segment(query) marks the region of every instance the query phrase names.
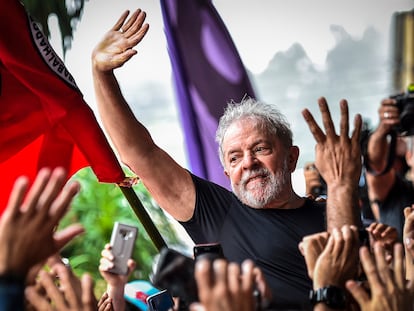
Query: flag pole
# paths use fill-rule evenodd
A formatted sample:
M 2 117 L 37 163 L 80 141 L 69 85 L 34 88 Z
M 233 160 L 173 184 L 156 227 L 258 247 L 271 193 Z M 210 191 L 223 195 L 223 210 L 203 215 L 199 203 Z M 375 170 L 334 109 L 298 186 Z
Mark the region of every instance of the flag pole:
M 160 252 L 162 248 L 167 247 L 167 245 L 150 217 L 132 187 L 119 186 L 121 190 L 131 206 L 135 213 L 137 217 L 138 217 L 147 233 L 158 250 Z

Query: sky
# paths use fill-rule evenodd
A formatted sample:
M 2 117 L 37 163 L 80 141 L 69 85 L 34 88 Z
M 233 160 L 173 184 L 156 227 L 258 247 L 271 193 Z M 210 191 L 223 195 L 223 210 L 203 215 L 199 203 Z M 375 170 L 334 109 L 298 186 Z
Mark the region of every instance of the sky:
M 390 15 L 393 11 L 408 10 L 414 6 L 414 1 L 402 0 L 366 0 L 362 1 L 354 0 L 347 1 L 337 0 L 292 0 L 288 1 L 274 0 L 215 0 L 213 2 L 231 34 L 243 61 L 248 69 L 255 73 L 259 73 L 264 69 L 276 51 L 288 49 L 294 42 L 300 42 L 305 48 L 309 56 L 315 63 L 323 65 L 327 52 L 334 44 L 335 39 L 329 29 L 329 25 L 335 24 L 343 26 L 349 34 L 359 37 L 369 24 L 383 33 L 389 31 Z M 125 9 L 133 10 L 139 7 L 147 12 L 147 21 L 152 28 L 142 44 L 140 55 L 141 61 L 147 58 L 153 61 L 136 62 L 146 65 L 145 79 L 166 80 L 165 69 L 169 66 L 169 62 L 164 35 L 159 0 L 143 0 L 139 1 L 123 0 L 90 0 L 86 2 L 84 14 L 75 34 L 72 50 L 68 54 L 68 62 L 74 67 L 81 67 L 85 60 L 77 56 L 80 50 L 86 51 L 91 49 L 98 39 L 116 20 Z
M 314 69 L 322 72 L 327 65 L 327 57 L 332 50 L 343 38 L 340 31 L 332 31 L 332 25 L 339 25 L 355 40 L 362 39 L 367 27 L 372 27 L 385 38 L 385 47 L 388 43 L 392 12 L 411 10 L 414 6 L 414 1 L 402 0 L 282 0 L 217 0 L 213 2 L 229 31 L 239 52 L 242 60 L 248 70 L 258 76 L 263 75 L 277 52 L 287 53 L 296 42 L 301 45 Z M 124 11 L 128 9 L 132 11 L 138 7 L 147 12 L 147 21 L 150 25 L 150 30 L 138 47 L 138 54 L 123 67 L 115 71 L 124 94 L 137 116 L 149 129 L 155 141 L 175 158 L 180 163 L 186 167 L 185 144 L 181 130 L 171 83 L 171 71 L 163 28 L 160 5 L 158 0 L 90 0 L 85 3 L 85 7 L 81 21 L 77 24 L 71 48 L 68 52 L 65 61 L 90 106 L 96 111 L 91 74 L 90 57 L 93 47 Z M 60 40 L 57 27 L 51 18 L 52 37 L 51 43 L 59 52 Z M 291 94 L 298 94 L 293 86 Z M 299 185 L 299 191 L 303 191 L 303 185 Z M 293 118 L 292 123 L 300 122 Z M 300 146 L 306 149 L 310 146 Z

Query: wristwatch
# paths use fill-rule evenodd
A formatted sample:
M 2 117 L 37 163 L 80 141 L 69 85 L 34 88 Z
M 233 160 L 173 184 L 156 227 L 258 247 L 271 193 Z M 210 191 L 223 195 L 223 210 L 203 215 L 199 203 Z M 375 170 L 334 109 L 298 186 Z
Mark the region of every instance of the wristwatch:
M 309 297 L 310 301 L 313 306 L 319 303 L 325 303 L 329 307 L 333 309 L 345 309 L 346 305 L 346 295 L 345 290 L 339 287 L 333 286 L 327 286 L 314 290 L 310 290 Z

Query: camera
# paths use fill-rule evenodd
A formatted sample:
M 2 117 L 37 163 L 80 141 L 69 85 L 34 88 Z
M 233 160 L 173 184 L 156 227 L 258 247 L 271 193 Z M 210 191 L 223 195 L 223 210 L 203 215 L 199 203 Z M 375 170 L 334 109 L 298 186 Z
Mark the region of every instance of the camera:
M 317 198 L 322 197 L 322 198 L 326 197 L 327 193 L 327 185 L 325 181 L 321 175 L 313 162 L 307 162 L 304 167 L 304 174 L 306 187 L 307 195 L 311 194 L 314 198 Z
M 194 275 L 195 260 L 189 257 L 176 250 L 165 247 L 161 249 L 154 273 L 151 277 L 151 281 L 154 286 L 160 289 L 167 289 L 170 294 L 174 297 L 180 297 L 180 306 L 187 307 L 193 302 L 198 301 L 198 290 Z
M 222 247 L 219 243 L 209 243 L 205 244 L 196 244 L 193 250 L 195 255 L 194 259 L 187 256 L 176 250 L 165 247 L 161 249 L 156 268 L 151 278 L 152 284 L 159 289 L 166 290 L 174 297 L 179 297 L 179 310 L 187 310 L 188 306 L 193 302 L 199 301 L 197 284 L 194 276 L 195 264 L 197 260 L 203 257 L 212 260 L 224 258 Z M 257 308 L 260 309 L 268 304 L 267 300 L 262 298 L 259 290 L 255 288 L 252 293 L 256 303 Z
M 322 197 L 327 195 L 327 185 L 324 179 L 320 175 L 320 186 L 314 187 L 312 190 L 312 194 L 316 197 Z
M 406 92 L 390 96 L 390 98 L 396 100 L 396 106 L 398 107 L 400 114 L 400 125 L 396 128 L 397 132 L 404 136 L 414 135 L 414 84 L 410 84 L 408 87 Z

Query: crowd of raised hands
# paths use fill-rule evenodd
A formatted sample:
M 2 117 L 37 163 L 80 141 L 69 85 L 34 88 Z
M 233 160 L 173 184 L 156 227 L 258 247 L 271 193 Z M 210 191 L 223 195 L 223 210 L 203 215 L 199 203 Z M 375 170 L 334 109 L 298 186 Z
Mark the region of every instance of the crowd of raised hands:
M 95 310 L 96 302 L 93 292 L 93 281 L 88 275 L 84 275 L 80 281 L 63 263 L 58 256 L 60 249 L 75 237 L 85 231 L 79 223 L 71 225 L 60 231 L 56 231 L 59 222 L 67 211 L 73 198 L 78 192 L 80 187 L 77 182 L 66 183 L 66 173 L 61 167 L 53 170 L 44 168 L 40 170 L 33 184 L 29 188 L 29 182 L 27 178 L 21 177 L 17 179 L 10 194 L 7 206 L 0 220 L 0 281 L 1 285 L 0 304 L 2 310 Z M 48 266 L 48 271 L 43 269 L 44 264 Z M 54 282 L 59 277 L 59 283 Z
M 79 183 L 73 182 L 65 185 L 65 171 L 58 167 L 54 170 L 42 169 L 30 189 L 26 178 L 22 177 L 17 180 L 11 193 L 8 205 L 0 220 L 0 277 L 2 290 L 0 296 L 1 310 L 128 310 L 124 297 L 124 287 L 136 265 L 133 259 L 128 260 L 128 272 L 125 276 L 108 272 L 114 266 L 114 257 L 108 244 L 104 246 L 99 271 L 107 283 L 107 290 L 98 300 L 94 293 L 94 282 L 88 274 L 78 277 L 59 257 L 59 250 L 72 239 L 85 231 L 78 223 L 56 232 L 58 223 L 68 209 L 73 198 L 79 190 Z M 342 310 L 414 310 L 414 304 L 414 218 L 414 206 L 405 208 L 404 244 L 396 242 L 395 233 L 386 226 L 375 224 L 364 230 L 368 233 L 369 241 L 361 240 L 361 229 L 346 225 L 328 232 L 323 232 L 304 237 L 298 247 L 304 257 L 314 289 L 331 286 L 343 289 L 346 304 Z M 265 305 L 271 294 L 262 273 L 252 260 L 247 260 L 240 265 L 218 258 L 212 263 L 207 259 L 196 260 L 194 277 L 197 284 L 199 301 L 190 305 L 190 310 L 258 310 Z M 323 302 L 314 305 L 314 310 L 333 310 Z M 259 306 L 253 294 L 256 289 L 260 292 Z
M 413 276 L 410 267 L 414 264 L 411 260 L 412 252 L 410 235 L 414 229 L 413 216 L 411 208 L 407 208 L 407 216 L 406 229 L 407 235 L 405 244 L 393 243 L 391 246 L 381 240 L 377 240 L 370 234 L 370 241 L 366 246 L 361 243 L 360 232 L 355 226 L 345 226 L 339 229 L 334 229 L 331 234 L 326 233 L 320 233 L 305 237 L 299 247 L 305 258 L 310 278 L 312 279 L 314 289 L 326 286 L 335 286 L 344 290 L 346 302 L 345 310 L 414 310 L 414 294 L 411 280 Z M 332 310 L 325 305 L 315 305 L 315 310 Z M 404 255 L 404 245 L 407 255 Z
M 53 170 L 45 168 L 40 170 L 31 187 L 26 177 L 18 178 L 9 196 L 8 204 L 0 220 L 0 310 L 76 310 L 123 311 L 132 308 L 125 300 L 125 287 L 137 263 L 131 259 L 127 262 L 128 270 L 124 276 L 110 272 L 114 265 L 114 255 L 109 244 L 103 247 L 99 270 L 108 287 L 102 296 L 96 297 L 94 291 L 94 283 L 89 275 L 77 276 L 59 257 L 60 250 L 75 237 L 85 232 L 81 225 L 75 224 L 56 232 L 59 222 L 68 210 L 73 199 L 80 189 L 79 183 L 73 181 L 66 183 L 66 172 L 61 167 Z M 414 310 L 414 224 L 414 205 L 404 208 L 403 244 L 399 242 L 395 228 L 379 223 L 373 223 L 365 228 L 352 225 L 328 226 L 328 230 L 303 237 L 298 247 L 303 256 L 313 287 L 310 294 L 310 305 L 297 310 L 384 310 L 395 311 Z M 271 300 L 272 294 L 260 269 L 249 259 L 241 263 L 229 262 L 225 259 L 217 259 L 212 262 L 207 259 L 195 260 L 194 278 L 196 283 L 198 300 L 188 306 L 189 310 L 219 311 L 268 310 L 267 302 Z M 323 162 L 325 149 L 321 146 L 328 144 L 330 139 L 339 139 L 334 132 L 330 131 L 332 137 L 324 136 L 311 115 L 305 112 L 305 117 L 320 148 L 317 154 Z M 335 300 L 330 303 L 318 301 L 324 293 L 318 292 L 320 288 L 335 291 Z M 327 104 L 322 98 L 319 105 L 326 118 L 330 120 Z M 343 126 L 347 118 L 347 103 L 342 103 Z M 337 214 L 331 215 L 331 223 L 342 223 Z M 175 310 L 180 310 L 180 297 L 175 297 Z M 349 223 L 358 223 L 353 221 L 354 215 L 349 215 Z M 357 133 L 352 139 L 357 140 Z M 342 202 L 347 206 L 351 203 Z M 347 133 L 347 127 L 342 132 Z
M 58 310 L 62 311 L 75 310 L 89 311 L 94 310 L 127 310 L 124 295 L 124 287 L 136 265 L 133 259 L 128 260 L 128 272 L 125 276 L 108 272 L 114 266 L 114 256 L 108 243 L 103 249 L 99 271 L 107 283 L 107 290 L 98 300 L 94 293 L 94 281 L 88 274 L 78 277 L 59 255 L 60 250 L 73 238 L 85 232 L 81 225 L 75 224 L 56 232 L 57 225 L 68 209 L 72 200 L 79 190 L 79 184 L 75 182 L 65 185 L 65 172 L 61 167 L 54 170 L 41 169 L 36 179 L 30 189 L 27 178 L 21 177 L 16 181 L 6 209 L 0 220 L 0 310 Z M 191 306 L 191 310 L 253 310 L 254 306 L 253 296 L 245 293 L 252 293 L 256 285 L 262 293 L 264 298 L 269 295 L 263 275 L 250 259 L 241 265 L 220 259 L 211 266 L 208 260 L 202 260 L 196 264 L 195 276 L 199 289 L 200 302 Z

